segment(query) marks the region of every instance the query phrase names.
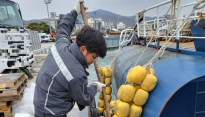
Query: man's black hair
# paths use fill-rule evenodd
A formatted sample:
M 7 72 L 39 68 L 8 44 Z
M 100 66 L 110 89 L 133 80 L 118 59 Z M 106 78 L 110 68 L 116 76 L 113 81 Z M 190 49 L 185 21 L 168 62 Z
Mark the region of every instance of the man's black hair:
M 90 27 L 83 27 L 78 35 L 77 34 L 76 42 L 78 46 L 78 47 L 85 46 L 87 48 L 88 52 L 92 53 L 96 53 L 98 55 L 102 58 L 104 58 L 106 55 L 107 49 L 106 42 L 104 38 L 102 33 Z

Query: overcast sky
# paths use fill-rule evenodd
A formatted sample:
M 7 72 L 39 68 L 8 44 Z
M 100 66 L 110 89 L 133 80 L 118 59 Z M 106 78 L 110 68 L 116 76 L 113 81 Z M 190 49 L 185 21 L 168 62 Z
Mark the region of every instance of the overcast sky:
M 88 7 L 88 11 L 92 11 L 94 10 L 101 9 L 105 10 L 118 14 L 126 16 L 132 16 L 136 14 L 136 12 L 137 12 L 146 8 L 162 2 L 167 1 L 168 0 L 85 0 L 86 6 Z M 47 18 L 47 10 L 46 6 L 43 1 L 45 0 L 12 0 L 14 1 L 20 5 L 23 17 L 23 19 L 27 20 L 36 19 L 40 19 Z M 65 14 L 69 12 L 74 8 L 76 1 L 77 0 L 52 0 L 52 2 L 53 3 L 49 4 L 49 11 L 52 12 L 56 12 L 58 16 L 58 14 Z M 160 15 L 162 15 L 166 13 L 166 10 L 168 10 L 168 5 L 165 6 L 160 8 Z M 153 10 L 146 13 L 147 16 L 152 16 L 150 17 L 156 16 L 156 10 Z M 182 4 L 185 4 L 193 2 L 197 1 L 195 0 L 181 0 Z M 190 11 L 190 7 L 183 10 L 185 14 Z

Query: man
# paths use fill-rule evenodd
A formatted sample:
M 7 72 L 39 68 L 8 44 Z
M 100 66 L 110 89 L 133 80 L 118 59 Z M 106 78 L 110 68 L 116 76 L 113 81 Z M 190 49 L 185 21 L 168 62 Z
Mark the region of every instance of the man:
M 102 91 L 102 87 L 105 87 L 105 85 L 98 82 L 96 82 L 88 87 L 87 86 L 87 77 L 89 74 L 86 70 L 90 64 L 94 62 L 98 56 L 102 58 L 106 56 L 107 49 L 105 40 L 101 32 L 95 30 L 89 27 L 85 28 L 85 26 L 77 36 L 77 41 L 71 44 L 70 35 L 75 25 L 76 17 L 77 19 L 77 14 L 81 14 L 80 4 L 84 0 L 78 0 L 78 1 L 73 11 L 65 16 L 59 23 L 57 31 L 57 35 L 55 44 L 51 47 L 51 51 L 48 55 L 43 64 L 37 78 L 36 83 L 34 101 L 35 117 L 66 117 L 66 115 L 73 107 L 76 102 L 80 110 L 84 109 L 85 106 L 89 106 L 93 100 L 95 96 L 97 91 L 100 92 Z

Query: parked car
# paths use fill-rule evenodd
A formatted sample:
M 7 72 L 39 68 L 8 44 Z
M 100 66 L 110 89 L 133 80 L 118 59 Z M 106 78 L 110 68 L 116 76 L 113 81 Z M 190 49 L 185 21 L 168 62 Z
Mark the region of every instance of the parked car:
M 51 35 L 48 35 L 50 39 L 50 41 L 53 41 L 53 39 Z
M 39 37 L 41 42 L 49 42 L 50 40 L 49 34 L 48 36 L 46 33 L 39 33 Z

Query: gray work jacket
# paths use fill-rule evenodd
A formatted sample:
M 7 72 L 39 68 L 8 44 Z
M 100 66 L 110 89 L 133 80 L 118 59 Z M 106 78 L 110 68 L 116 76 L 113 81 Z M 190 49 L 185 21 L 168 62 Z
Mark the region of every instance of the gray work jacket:
M 72 11 L 72 12 L 67 14 L 60 22 L 58 26 L 57 34 L 56 39 L 57 39 L 55 43 L 51 48 L 51 52 L 49 53 L 42 66 L 36 80 L 36 84 L 34 98 L 34 104 L 35 112 L 41 112 L 45 114 L 52 115 L 56 116 L 68 113 L 73 107 L 75 102 L 77 103 L 80 110 L 82 110 L 85 106 L 89 106 L 93 100 L 95 95 L 96 95 L 97 89 L 96 85 L 91 85 L 87 87 L 88 83 L 87 78 L 88 73 L 86 72 L 87 64 L 86 60 L 80 51 L 76 43 L 71 43 L 70 39 L 70 35 L 75 25 L 75 20 L 76 22 L 77 15 L 76 11 Z M 40 117 L 43 116 L 39 113 L 34 113 Z

